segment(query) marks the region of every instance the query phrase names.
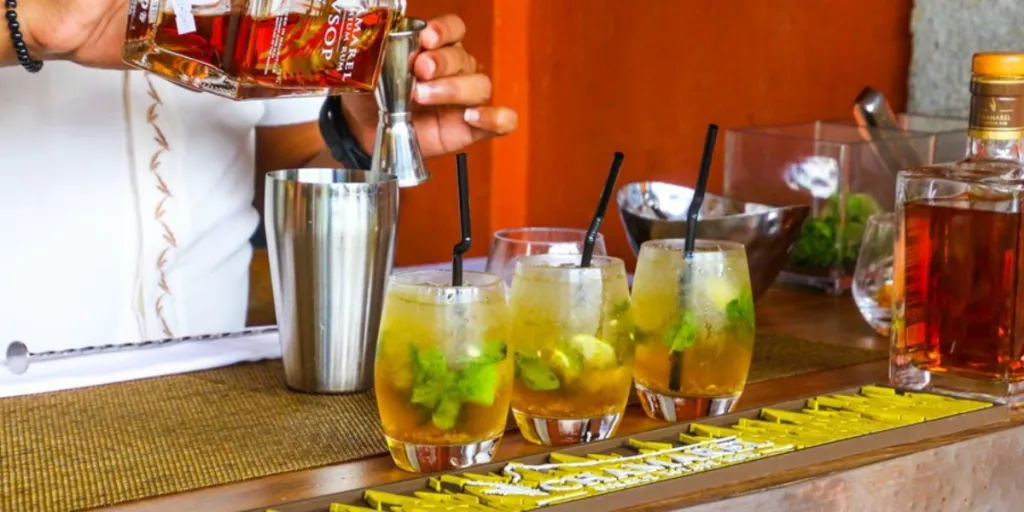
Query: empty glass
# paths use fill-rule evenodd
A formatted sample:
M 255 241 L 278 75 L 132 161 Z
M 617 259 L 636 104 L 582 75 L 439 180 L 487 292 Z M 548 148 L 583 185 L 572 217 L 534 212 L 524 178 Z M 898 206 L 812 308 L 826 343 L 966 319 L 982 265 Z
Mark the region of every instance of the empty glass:
M 864 318 L 879 335 L 888 336 L 890 331 L 895 237 L 895 218 L 893 213 L 880 213 L 869 218 L 863 234 L 853 281 L 853 296 L 860 312 Z
M 533 255 L 581 255 L 587 231 L 582 229 L 546 227 L 525 227 L 505 229 L 495 232 L 486 264 L 486 272 L 501 276 L 507 286 L 511 285 L 516 261 L 519 257 Z M 606 256 L 607 252 L 603 236 L 598 232 L 594 249 L 594 256 Z

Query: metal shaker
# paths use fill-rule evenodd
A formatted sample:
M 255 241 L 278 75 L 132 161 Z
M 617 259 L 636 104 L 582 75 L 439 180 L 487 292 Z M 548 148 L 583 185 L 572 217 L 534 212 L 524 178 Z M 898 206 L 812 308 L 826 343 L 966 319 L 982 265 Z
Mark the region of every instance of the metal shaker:
M 265 196 L 267 241 L 276 314 L 279 328 L 286 385 L 293 390 L 314 393 L 342 393 L 368 390 L 372 387 L 375 352 L 386 281 L 391 272 L 399 204 L 397 178 L 386 174 L 344 169 L 299 169 L 276 171 L 267 174 Z
M 379 115 L 371 170 L 398 176 L 398 186 L 405 188 L 419 185 L 429 179 L 429 174 L 425 167 L 412 120 L 412 95 L 416 82 L 412 67 L 413 63 L 420 52 L 420 33 L 428 26 L 424 20 L 413 18 L 403 18 L 389 36 L 376 92 Z

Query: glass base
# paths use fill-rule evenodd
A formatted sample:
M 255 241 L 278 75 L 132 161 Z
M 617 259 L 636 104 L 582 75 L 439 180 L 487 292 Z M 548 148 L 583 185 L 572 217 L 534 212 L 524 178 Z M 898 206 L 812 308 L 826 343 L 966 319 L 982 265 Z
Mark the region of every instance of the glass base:
M 912 364 L 909 357 L 901 354 L 893 353 L 890 358 L 889 374 L 890 382 L 894 387 L 914 391 L 925 391 L 954 397 L 984 401 L 1007 405 L 1014 409 L 1024 408 L 1024 382 L 996 381 L 976 380 L 960 376 L 921 370 Z
M 636 383 L 637 393 L 644 411 L 650 418 L 672 422 L 685 421 L 703 417 L 723 415 L 732 412 L 740 395 L 721 397 L 702 397 L 672 396 L 658 393 Z
M 385 436 L 389 450 L 396 465 L 403 470 L 416 473 L 438 472 L 456 469 L 461 469 L 491 462 L 497 450 L 502 436 L 474 443 L 458 445 L 432 445 L 407 443 L 390 437 Z
M 614 435 L 621 421 L 623 414 L 619 413 L 587 418 L 563 419 L 536 416 L 514 409 L 513 416 L 522 435 L 531 443 L 552 446 L 579 444 L 608 439 Z

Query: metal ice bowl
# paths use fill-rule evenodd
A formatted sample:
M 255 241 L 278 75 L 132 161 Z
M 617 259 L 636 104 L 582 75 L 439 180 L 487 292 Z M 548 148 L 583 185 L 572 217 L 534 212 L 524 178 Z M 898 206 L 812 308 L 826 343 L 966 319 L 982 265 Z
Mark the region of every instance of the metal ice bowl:
M 726 240 L 744 244 L 750 269 L 753 296 L 755 300 L 771 286 L 785 265 L 790 251 L 799 236 L 803 222 L 810 213 L 810 206 L 794 206 L 776 207 L 742 201 L 706 193 L 698 218 L 696 238 Z M 634 182 L 624 186 L 617 193 L 618 208 L 632 249 L 637 254 L 643 242 L 653 239 L 684 238 L 686 234 L 686 216 L 694 193 L 694 189 L 663 182 Z

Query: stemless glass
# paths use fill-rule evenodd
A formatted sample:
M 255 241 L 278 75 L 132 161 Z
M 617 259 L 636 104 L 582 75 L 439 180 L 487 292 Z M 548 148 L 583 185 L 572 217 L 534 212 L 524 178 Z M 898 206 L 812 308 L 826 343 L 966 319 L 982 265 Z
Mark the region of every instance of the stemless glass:
M 613 436 L 620 422 L 628 399 L 632 378 L 633 349 L 629 294 L 624 263 L 620 259 L 601 256 L 593 257 L 591 266 L 581 269 L 578 255 L 549 255 L 524 256 L 517 261 L 510 299 L 511 345 L 515 350 L 515 379 L 512 402 L 513 415 L 525 439 L 536 444 L 561 445 L 601 440 Z
M 501 276 L 509 287 L 513 278 L 516 260 L 521 256 L 552 254 L 569 255 L 580 255 L 583 249 L 586 231 L 581 229 L 546 227 L 527 227 L 500 230 L 494 234 L 486 265 L 486 271 Z M 594 256 L 606 256 L 607 252 L 603 236 L 598 232 L 595 243 Z
M 896 223 L 894 213 L 880 213 L 869 218 L 863 234 L 853 281 L 852 292 L 859 311 L 863 317 L 879 335 L 888 336 L 890 331 L 892 312 L 892 293 L 894 262 L 895 234 Z
M 678 421 L 731 412 L 744 388 L 751 364 L 755 332 L 754 306 L 745 249 L 741 243 L 697 239 L 692 258 L 685 258 L 685 241 L 681 239 L 650 240 L 642 244 L 633 281 L 632 298 L 636 348 L 635 383 L 642 406 L 649 417 L 669 421 Z
M 514 368 L 507 354 L 508 318 L 504 283 L 498 276 L 477 272 L 465 272 L 462 286 L 453 287 L 451 270 L 424 270 L 396 274 L 391 277 L 384 302 L 375 369 L 375 389 L 382 425 L 391 454 L 397 466 L 410 472 L 430 472 L 462 468 L 491 461 L 506 428 Z

